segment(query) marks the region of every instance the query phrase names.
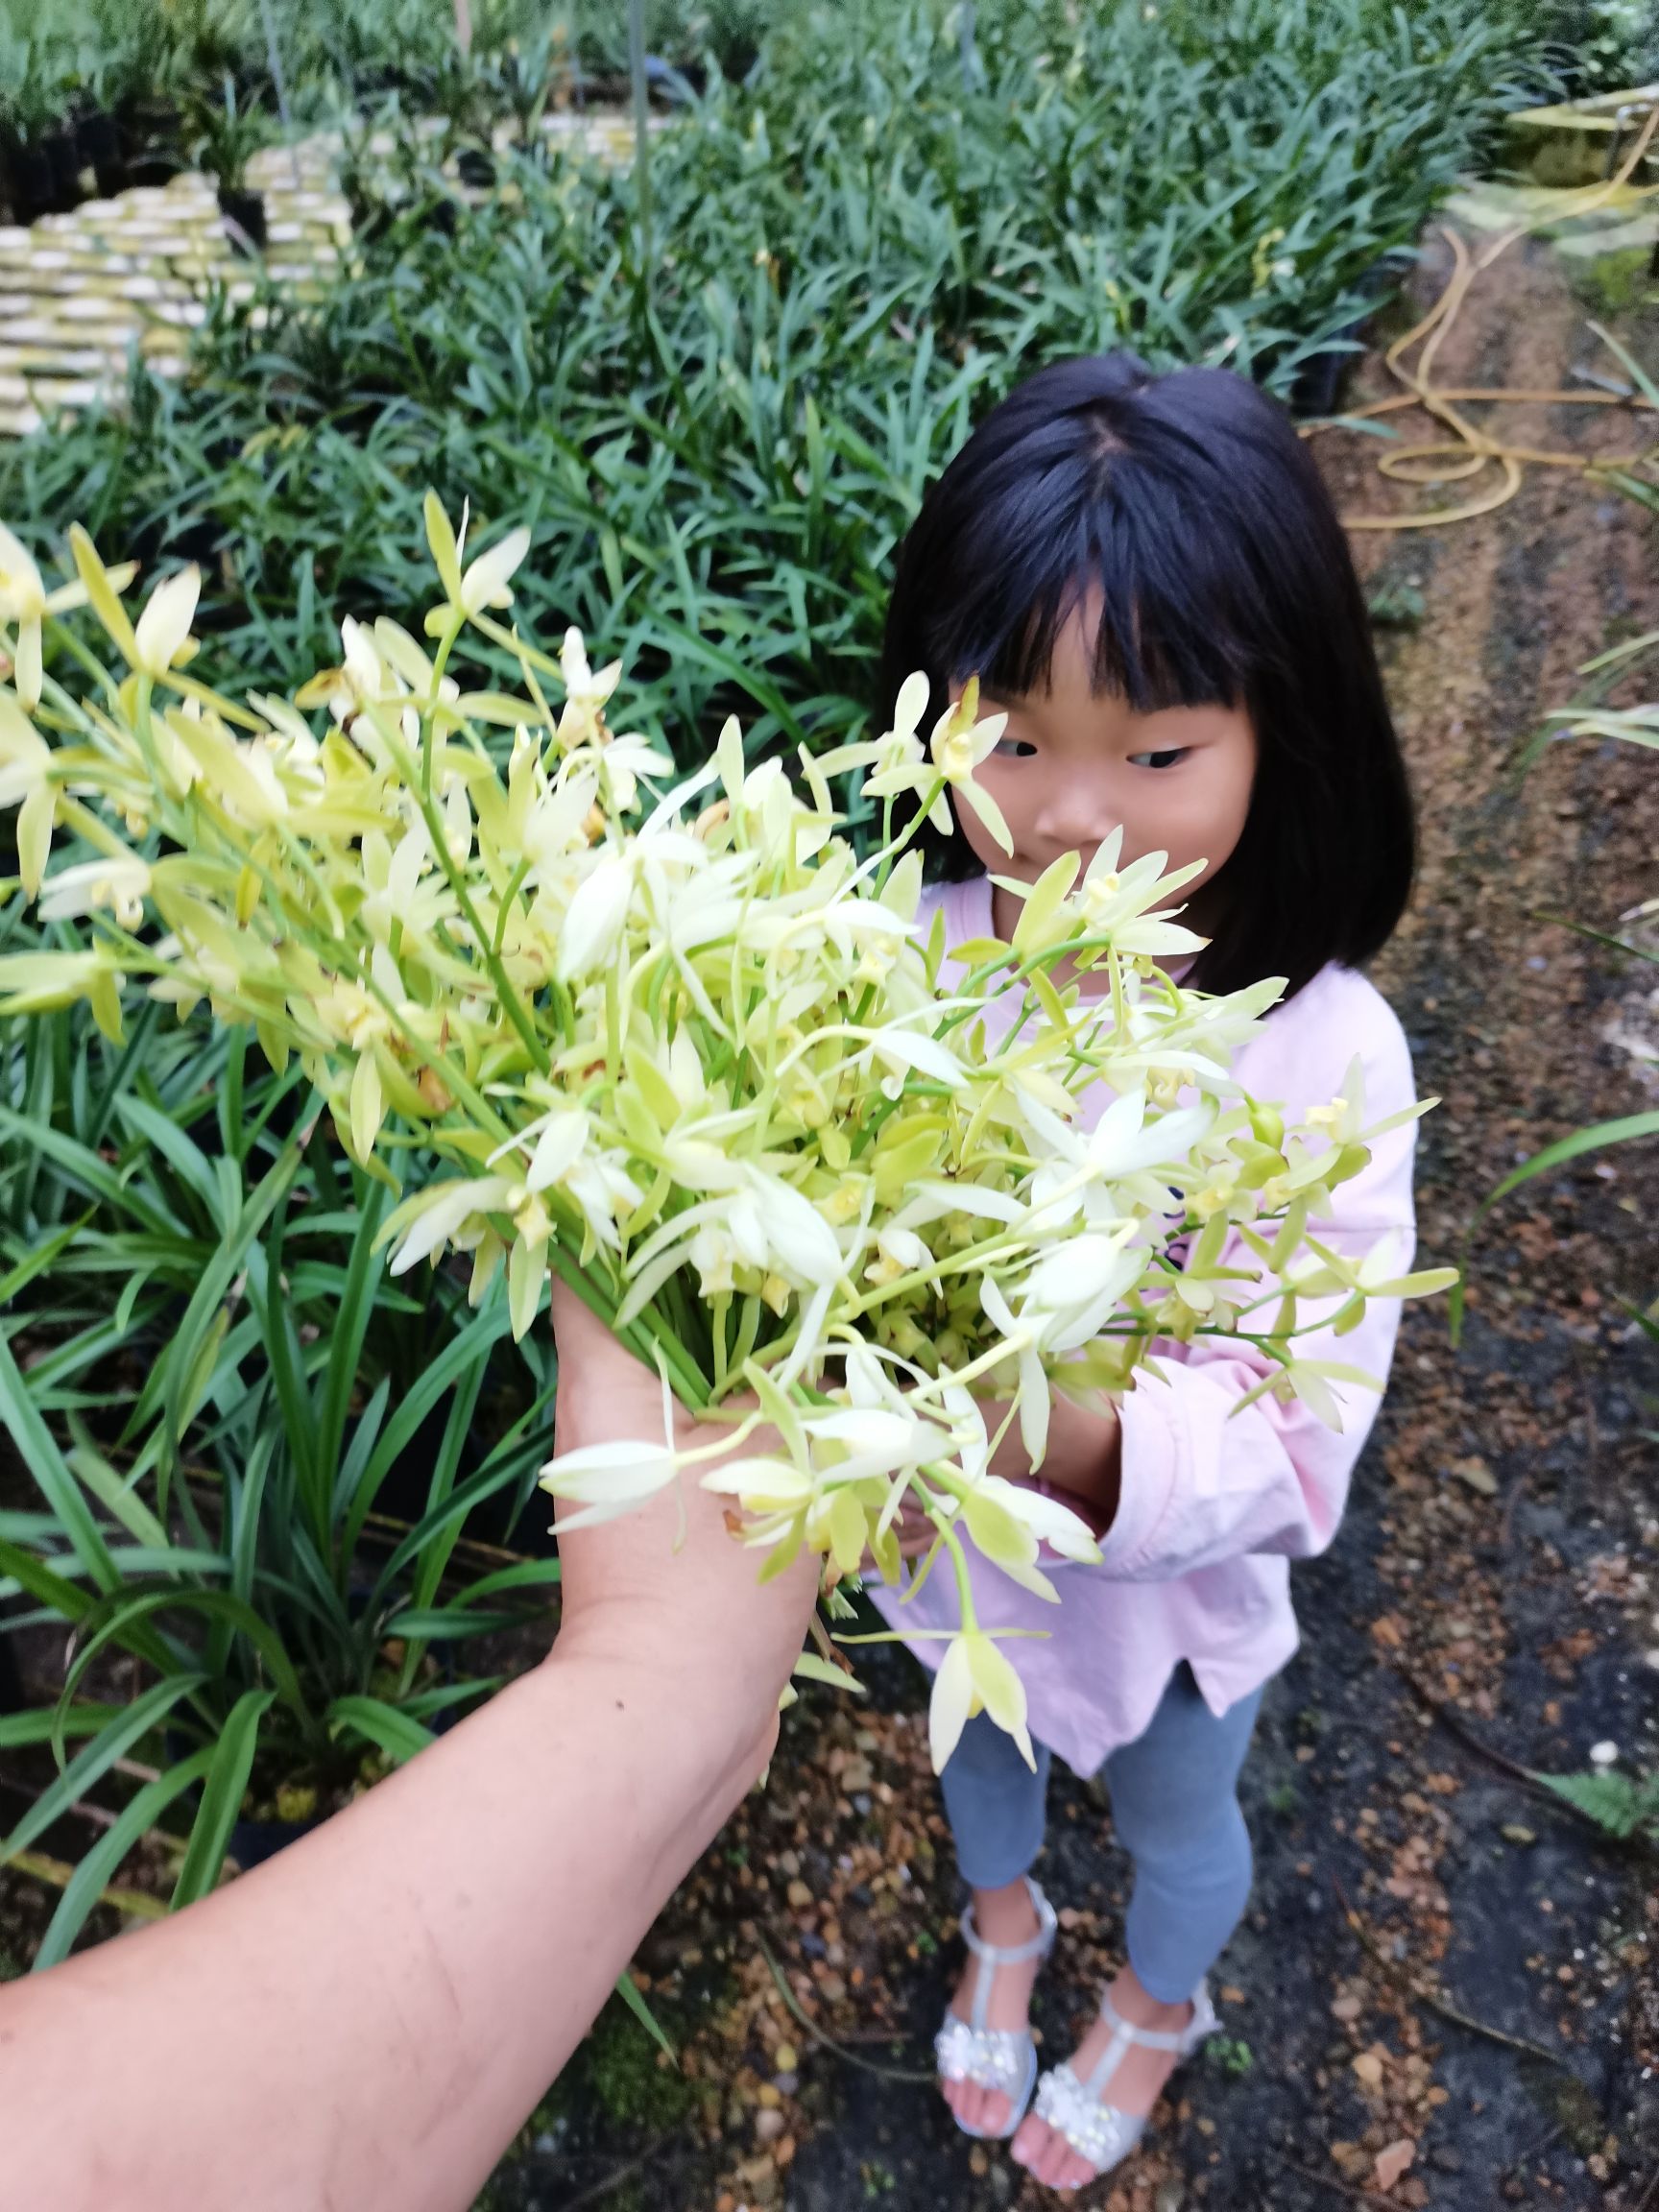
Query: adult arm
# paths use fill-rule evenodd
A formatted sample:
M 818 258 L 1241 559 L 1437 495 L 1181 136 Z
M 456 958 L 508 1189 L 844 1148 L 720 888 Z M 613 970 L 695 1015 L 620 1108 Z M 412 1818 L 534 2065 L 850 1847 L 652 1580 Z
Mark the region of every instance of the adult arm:
M 776 1738 L 778 1695 L 800 1649 L 816 1585 L 813 1560 L 758 1588 L 756 1556 L 729 1539 L 719 1500 L 686 1482 L 685 1544 L 673 1492 L 629 1517 L 565 1536 L 563 1623 L 550 1657 L 320 1829 L 188 1910 L 0 1990 L 0 2202 L 72 2212 L 173 2212 L 181 2203 L 252 2212 L 463 2212 L 594 2017 L 658 1911 L 762 1769 Z M 557 1446 L 661 1432 L 660 1387 L 562 1287 L 554 1303 L 563 1358 Z

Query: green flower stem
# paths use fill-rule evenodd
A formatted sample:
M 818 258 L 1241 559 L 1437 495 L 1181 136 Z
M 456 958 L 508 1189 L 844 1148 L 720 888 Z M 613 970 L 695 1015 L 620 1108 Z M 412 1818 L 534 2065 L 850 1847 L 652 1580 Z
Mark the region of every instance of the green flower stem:
M 74 830 L 97 850 L 113 858 L 127 858 L 129 849 L 108 825 L 66 792 L 60 792 L 57 801 L 57 818 L 62 825 Z
M 256 714 L 175 668 L 159 680 L 169 689 L 209 708 L 223 719 L 256 735 L 264 734 L 268 725 Z
M 83 641 L 74 628 L 60 617 L 46 616 L 43 622 L 43 634 L 56 645 L 69 653 L 97 682 L 108 697 L 113 700 L 119 689 L 118 681 Z M 43 695 L 50 694 L 60 704 L 60 709 L 72 711 L 77 726 L 85 728 L 87 719 L 80 702 L 74 700 L 47 674 L 43 684 Z
M 606 1029 L 606 1054 L 608 1070 L 613 1083 L 622 1080 L 622 1029 L 619 975 L 617 963 L 613 960 L 606 971 L 604 995 Z
M 563 670 L 559 661 L 527 644 L 516 628 L 509 629 L 481 612 L 469 617 L 472 626 L 528 668 L 532 667 L 556 678 L 563 679 Z
M 952 1519 L 937 1522 L 941 1538 L 950 1552 L 957 1589 L 961 1616 L 960 1626 L 963 1633 L 976 1632 L 978 1625 L 973 1596 L 971 1576 L 966 1554 Z
M 891 836 L 892 797 L 884 798 L 883 826 L 883 841 L 876 881 L 877 896 L 886 887 L 894 866 L 908 846 L 914 842 L 932 808 L 946 788 L 947 780 L 942 774 L 936 776 L 909 823 L 896 839 Z
M 512 874 L 505 891 L 499 898 L 497 924 L 492 951 L 496 958 L 500 957 L 513 899 L 519 889 L 532 865 L 530 855 L 521 857 Z
M 537 1070 L 544 1075 L 550 1073 L 551 1059 L 534 1022 L 509 978 L 502 960 L 494 950 L 470 900 L 465 880 L 448 851 L 445 826 L 428 786 L 420 789 L 420 804 L 435 853 L 472 933 L 474 948 L 481 954 L 501 1003 L 523 1041 Z M 389 730 L 377 704 L 366 709 L 392 755 L 407 785 L 414 790 L 417 782 L 399 735 Z M 423 726 L 423 744 L 430 730 L 429 719 Z
M 136 697 L 133 720 L 134 731 L 154 787 L 158 795 L 166 796 L 156 755 L 151 710 L 153 680 L 147 673 L 139 672 L 136 681 Z
M 433 738 L 436 719 L 434 710 L 439 701 L 445 668 L 465 620 L 464 614 L 453 611 L 450 621 L 446 624 L 434 658 L 432 685 L 424 713 L 421 718 L 421 793 L 423 813 L 429 813 L 431 799 Z
M 706 1408 L 711 1394 L 707 1379 L 685 1348 L 660 1323 L 654 1330 L 649 1310 L 622 1331 L 615 1330 L 615 1316 L 622 1300 L 607 1293 L 581 1265 L 579 1254 L 568 1251 L 561 1238 L 554 1238 L 548 1248 L 550 1262 L 565 1282 L 645 1365 L 654 1368 L 653 1347 L 660 1348 L 670 1370 L 675 1396 L 693 1412 Z

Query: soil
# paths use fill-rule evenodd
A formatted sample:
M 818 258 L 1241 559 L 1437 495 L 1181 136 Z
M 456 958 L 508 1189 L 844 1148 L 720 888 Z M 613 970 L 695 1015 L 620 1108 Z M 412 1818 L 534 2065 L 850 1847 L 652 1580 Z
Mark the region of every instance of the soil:
M 1659 1899 L 1652 1853 L 1612 1840 L 1527 1776 L 1585 1771 L 1609 1743 L 1625 1773 L 1659 1769 L 1659 1369 L 1631 1311 L 1658 1294 L 1659 1146 L 1628 1146 L 1530 1181 L 1494 1211 L 1475 1240 L 1467 1329 L 1455 1350 L 1442 1303 L 1407 1313 L 1393 1381 L 1334 1550 L 1295 1574 L 1304 1647 L 1268 1690 L 1242 1792 L 1258 1858 L 1253 1906 L 1214 1977 L 1226 2033 L 1181 2076 L 1136 2159 L 1072 2200 L 1096 2212 L 1527 2205 L 1659 2212 Z M 863 1705 L 808 1689 L 786 1721 L 771 1777 L 696 1870 L 643 1947 L 635 1978 L 677 2047 L 672 2064 L 614 2002 L 479 2200 L 493 2212 L 853 2212 L 992 2211 L 1051 2202 L 999 2151 L 956 2133 L 931 2086 L 929 2041 L 950 1989 L 959 1892 L 926 1755 L 922 1673 L 900 1652 L 867 1647 Z M 1410 1035 L 1421 1090 L 1441 1098 L 1420 1151 L 1421 1262 L 1455 1260 L 1479 1200 L 1520 1160 L 1575 1127 L 1659 1104 L 1648 971 L 1545 916 L 1569 915 L 1609 934 L 1654 885 L 1659 783 L 1651 755 L 1608 744 L 1551 745 L 1524 776 L 1517 761 L 1595 653 L 1659 621 L 1651 517 L 1581 475 L 1541 469 L 1498 512 L 1449 529 L 1355 538 L 1372 601 L 1407 624 L 1382 632 L 1387 680 L 1422 806 L 1423 865 L 1411 915 L 1375 972 Z M 1050 2060 L 1079 2032 L 1118 1958 L 1126 1873 L 1103 1792 L 1056 1766 L 1043 1877 L 1065 1929 L 1035 2018 Z M 1449 378 L 1547 389 L 1605 361 L 1557 257 L 1533 245 L 1513 250 L 1476 291 L 1441 354 Z M 1612 409 L 1513 410 L 1505 425 L 1527 444 L 1608 452 L 1644 442 Z M 1371 474 L 1372 443 L 1332 437 L 1316 448 L 1347 513 L 1408 499 Z M 42 1898 L 13 1877 L 0 1921 L 21 1963 Z M 1647 360 L 1659 359 L 1659 319 L 1625 313 L 1614 326 Z M 1445 271 L 1436 247 L 1417 278 L 1426 301 Z M 1385 389 L 1368 361 L 1355 397 Z

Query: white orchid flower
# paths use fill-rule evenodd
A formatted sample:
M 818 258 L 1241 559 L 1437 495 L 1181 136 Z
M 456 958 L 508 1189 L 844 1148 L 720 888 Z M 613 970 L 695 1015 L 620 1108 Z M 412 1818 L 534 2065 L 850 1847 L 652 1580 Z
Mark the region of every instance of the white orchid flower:
M 1079 933 L 1109 935 L 1115 950 L 1127 956 L 1161 958 L 1197 951 L 1208 941 L 1157 913 L 1148 913 L 1203 872 L 1206 862 L 1199 860 L 1166 874 L 1167 853 L 1147 853 L 1127 865 L 1120 864 L 1123 831 L 1120 825 L 1104 840 L 1090 862 L 1081 884 L 1065 903 Z
M 138 618 L 135 628 L 135 666 L 155 678 L 164 677 L 180 657 L 190 632 L 200 595 L 201 574 L 194 563 L 157 584 Z
M 950 1432 L 908 1408 L 852 1407 L 801 1417 L 801 1428 L 815 1444 L 831 1449 L 813 1453 L 814 1467 L 823 1480 L 853 1481 L 908 1474 L 928 1462 L 952 1456 L 953 1440 Z
M 87 604 L 86 585 L 79 581 L 48 590 L 33 558 L 12 531 L 0 523 L 0 619 L 17 631 L 12 682 L 16 695 L 25 711 L 32 713 L 39 705 L 43 681 L 42 620 Z M 107 573 L 111 589 L 118 591 L 136 570 L 133 564 Z
M 508 584 L 527 555 L 532 536 L 527 526 L 519 526 L 511 530 L 491 548 L 469 563 L 461 580 L 460 606 L 469 618 L 488 609 L 507 609 L 514 600 Z
M 1039 1465 L 1046 1452 L 1051 1401 L 1046 1359 L 1089 1342 L 1147 1267 L 1148 1253 L 1124 1249 L 1118 1238 L 1085 1233 L 1071 1238 L 1031 1271 L 1023 1289 L 1018 1317 L 996 1279 L 988 1274 L 979 1285 L 982 1308 L 1017 1358 L 1019 1412 L 1022 1439 L 1033 1466 Z
M 548 1460 L 540 1472 L 539 1484 L 559 1499 L 574 1502 L 583 1509 L 559 1518 L 554 1526 L 561 1533 L 619 1517 L 652 1498 L 675 1479 L 680 1464 L 672 1449 L 640 1441 L 616 1440 L 576 1449 Z
M 577 1203 L 598 1245 L 613 1252 L 621 1249 L 618 1220 L 637 1208 L 643 1199 L 643 1189 L 628 1170 L 626 1155 L 618 1149 L 611 1148 L 586 1154 L 565 1172 L 565 1185 Z
M 142 925 L 151 879 L 151 869 L 141 858 L 131 854 L 119 856 L 105 855 L 61 870 L 42 885 L 37 911 L 42 922 L 81 917 L 100 908 L 110 908 L 122 927 L 134 931 Z
M 960 700 L 940 718 L 930 737 L 930 752 L 936 769 L 973 809 L 1005 854 L 1013 852 L 1013 841 L 1000 809 L 974 779 L 974 773 L 1001 738 L 1008 718 L 1004 712 L 980 719 L 978 712 L 979 686 L 976 675 L 969 680 Z M 941 793 L 930 817 L 935 827 L 948 835 L 951 824 L 946 795 Z
M 0 808 L 20 806 L 15 829 L 20 877 L 26 896 L 37 896 L 46 867 L 56 809 L 56 786 L 51 773 L 52 750 L 35 729 L 15 700 L 0 690 Z
M 674 1405 L 665 1365 L 659 1359 L 663 1433 L 661 1442 L 613 1440 L 559 1454 L 542 1465 L 539 1484 L 558 1499 L 575 1502 L 581 1509 L 555 1522 L 555 1527 L 565 1532 L 618 1517 L 661 1492 L 679 1476 L 683 1456 L 675 1449 Z
M 1029 1767 L 1037 1766 L 1026 1721 L 1027 1704 L 1024 1687 L 1014 1668 L 988 1634 L 973 1628 L 953 1637 L 934 1679 L 929 1707 L 929 1743 L 934 1773 L 942 1773 L 969 1719 L 983 1709 L 1014 1739 Z
M 570 982 L 610 966 L 621 943 L 634 892 L 635 869 L 629 858 L 615 854 L 605 854 L 581 881 L 565 912 L 553 970 L 560 982 Z
M 447 1180 L 428 1186 L 394 1210 L 376 1237 L 376 1248 L 401 1236 L 389 1263 L 390 1274 L 404 1274 L 421 1260 L 432 1256 L 473 1216 L 511 1212 L 522 1190 L 522 1185 L 504 1176 L 480 1176 Z

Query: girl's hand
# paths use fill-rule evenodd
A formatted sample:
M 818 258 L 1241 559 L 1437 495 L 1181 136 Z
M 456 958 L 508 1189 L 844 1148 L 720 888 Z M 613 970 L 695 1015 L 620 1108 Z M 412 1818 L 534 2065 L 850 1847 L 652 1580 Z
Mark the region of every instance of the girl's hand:
M 1052 1395 L 1048 1446 L 1040 1470 L 1033 1471 L 1016 1418 L 992 1455 L 989 1471 L 1016 1482 L 1039 1481 L 1080 1514 L 1098 1534 L 1109 1527 L 1117 1513 L 1120 1476 L 1121 1428 L 1116 1407 L 1095 1409 L 1080 1407 L 1057 1391 Z M 1009 1411 L 1008 1401 L 980 1399 L 988 1435 L 995 1436 Z
M 729 1725 L 734 1759 L 760 1772 L 777 1739 L 777 1699 L 800 1653 L 818 1587 L 817 1559 L 805 1554 L 773 1582 L 757 1583 L 763 1554 L 734 1542 L 726 1521 L 727 1501 L 699 1487 L 695 1469 L 637 1510 L 560 1536 L 563 1611 L 555 1654 L 597 1654 L 637 1671 L 654 1698 L 676 1695 L 714 1701 Z M 554 1281 L 553 1320 L 561 1361 L 554 1431 L 556 1452 L 611 1440 L 661 1438 L 661 1383 L 562 1281 Z M 676 1404 L 674 1423 L 676 1445 L 706 1444 L 710 1430 Z M 781 1450 L 775 1430 L 756 1431 L 744 1448 L 758 1453 Z

